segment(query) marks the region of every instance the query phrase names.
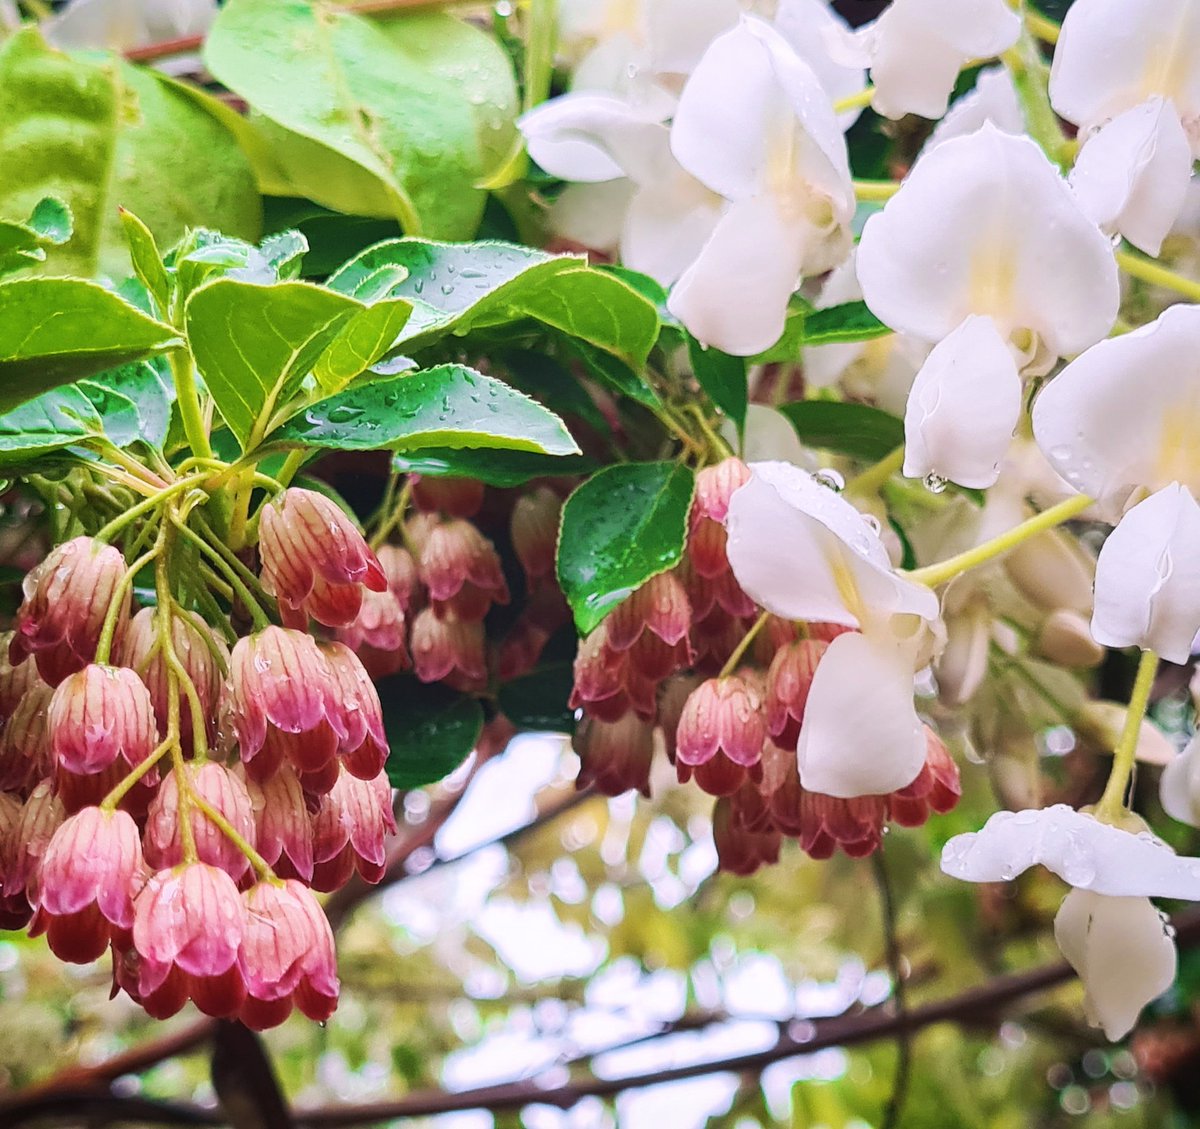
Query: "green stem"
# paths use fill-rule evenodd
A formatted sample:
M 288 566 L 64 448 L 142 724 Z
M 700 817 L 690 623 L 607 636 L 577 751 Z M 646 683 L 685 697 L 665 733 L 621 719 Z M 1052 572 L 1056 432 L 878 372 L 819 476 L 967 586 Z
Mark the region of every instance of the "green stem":
M 1115 749 L 1113 762 L 1104 792 L 1095 810 L 1096 817 L 1104 822 L 1117 823 L 1125 807 L 1125 801 L 1134 767 L 1141 725 L 1147 711 L 1159 661 L 1156 652 L 1146 650 L 1141 654 L 1123 730 Z
M 1141 280 L 1179 293 L 1193 301 L 1200 301 L 1200 282 L 1185 277 L 1145 257 L 1124 249 L 1119 249 L 1116 253 L 1117 264 L 1128 274 Z
M 194 531 L 181 523 L 173 522 L 179 533 L 196 546 L 223 574 L 242 601 L 250 615 L 256 631 L 262 630 L 271 625 L 271 620 L 259 602 L 224 558 L 222 554 Z
M 729 444 L 714 430 L 700 405 L 692 402 L 687 407 L 690 413 L 694 416 L 701 431 L 709 443 L 712 455 L 720 459 L 731 457 L 735 454 Z
M 221 831 L 248 860 L 260 878 L 270 880 L 275 878 L 273 870 L 265 860 L 245 838 L 231 825 L 227 819 L 202 796 L 194 792 L 191 795 L 191 802 L 209 821 Z
M 764 611 L 749 629 L 722 668 L 718 676 L 720 678 L 725 678 L 732 674 L 751 645 L 766 623 L 770 616 L 769 612 Z
M 95 534 L 95 539 L 107 543 L 123 528 L 144 514 L 162 505 L 165 501 L 190 488 L 198 485 L 206 476 L 199 474 L 180 479 L 138 503 L 116 517 Z
M 100 803 L 101 811 L 112 812 L 132 787 L 150 771 L 172 746 L 172 741 L 168 739 L 162 742 L 146 759 L 139 764 L 110 791 Z
M 845 493 L 851 493 L 861 496 L 872 496 L 880 490 L 903 465 L 905 450 L 904 446 L 900 445 L 876 463 L 850 479 L 845 488 Z
M 97 644 L 94 662 L 105 665 L 109 659 L 117 621 L 126 594 L 138 572 L 158 556 L 160 551 L 160 546 L 156 544 L 128 567 L 113 593 Z
M 196 521 L 201 533 L 208 539 L 209 547 L 219 553 L 227 564 L 241 579 L 246 586 L 251 589 L 260 603 L 267 599 L 268 595 L 254 572 L 222 541 L 217 537 L 214 531 L 203 516 L 196 514 Z
M 295 450 L 289 453 L 276 476 L 276 481 L 281 489 L 286 489 L 304 464 L 310 453 L 304 450 Z
M 857 200 L 869 202 L 885 202 L 897 193 L 901 187 L 899 182 L 892 181 L 862 180 L 857 179 L 852 182 Z
M 1093 499 L 1079 493 L 1030 518 L 1002 534 L 982 544 L 939 563 L 915 570 L 907 574 L 908 578 L 932 588 L 947 582 L 957 576 L 1004 553 L 1032 537 L 1074 518 L 1093 504 Z
M 1070 165 L 1063 134 L 1056 115 L 1050 104 L 1048 92 L 1048 68 L 1041 58 L 1038 45 L 1027 26 L 1015 45 L 1000 56 L 1009 72 L 1029 134 L 1042 148 L 1046 154 L 1061 170 L 1066 171 Z
M 194 455 L 211 459 L 213 452 L 202 410 L 197 386 L 194 362 L 190 350 L 183 348 L 171 351 L 169 361 L 182 423 L 187 441 Z

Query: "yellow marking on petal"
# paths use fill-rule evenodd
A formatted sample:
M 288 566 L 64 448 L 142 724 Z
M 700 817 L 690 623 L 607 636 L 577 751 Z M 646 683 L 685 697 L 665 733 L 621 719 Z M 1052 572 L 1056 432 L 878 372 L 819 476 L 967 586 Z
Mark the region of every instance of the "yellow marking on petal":
M 865 617 L 866 611 L 851 569 L 840 548 L 830 560 L 831 571 L 840 597 L 846 608 L 861 624 Z
M 1176 481 L 1189 486 L 1194 492 L 1200 485 L 1200 394 L 1194 393 L 1185 401 L 1174 403 L 1164 412 L 1155 462 L 1155 489 Z
M 629 35 L 635 42 L 641 42 L 641 0 L 609 0 L 604 16 L 603 33 L 604 38 L 624 33 Z
M 1016 284 L 1017 266 L 1011 243 L 995 235 L 979 240 L 972 254 L 969 286 L 970 308 L 975 313 L 991 316 L 1004 323 L 1008 323 L 1012 308 Z

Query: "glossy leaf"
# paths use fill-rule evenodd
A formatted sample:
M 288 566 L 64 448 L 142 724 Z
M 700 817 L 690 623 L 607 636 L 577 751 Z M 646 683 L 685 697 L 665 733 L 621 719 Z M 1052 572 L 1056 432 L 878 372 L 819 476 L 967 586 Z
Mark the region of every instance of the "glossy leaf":
M 688 515 L 694 488 L 694 475 L 688 467 L 672 462 L 618 464 L 599 471 L 573 493 L 564 506 L 558 549 L 557 574 L 581 634 L 590 633 L 614 607 L 646 581 L 680 562 L 686 539 Z
M 576 340 L 571 343 L 572 349 L 578 357 L 591 377 L 620 396 L 626 396 L 649 407 L 655 407 L 661 402 L 660 397 L 635 369 L 621 359 L 593 346 L 588 342 Z
M 169 430 L 174 399 L 174 386 L 163 362 L 144 361 L 122 367 L 81 382 L 77 386 L 92 402 L 101 418 L 103 429 L 108 438 L 120 448 L 139 441 L 159 450 L 165 443 Z
M 481 704 L 473 698 L 454 692 L 442 684 L 423 684 L 409 676 L 395 675 L 377 682 L 390 752 L 385 768 L 392 787 L 410 789 L 433 783 L 452 773 L 473 750 L 482 730 L 484 719 Z
M 0 459 L 7 463 L 24 456 L 34 456 L 73 445 L 87 438 L 101 434 L 103 427 L 100 416 L 91 400 L 75 385 L 55 389 L 0 415 Z
M 243 445 L 262 439 L 270 416 L 283 406 L 343 327 L 363 307 L 345 296 L 308 283 L 288 282 L 266 287 L 222 277 L 201 287 L 188 299 L 185 322 L 198 368 L 224 420 Z
M 603 434 L 608 430 L 609 425 L 585 386 L 565 363 L 540 351 L 529 349 L 511 349 L 498 352 L 493 356 L 503 365 L 507 381 L 535 396 L 548 407 L 560 415 L 574 415 Z
M 60 200 L 51 196 L 38 201 L 26 223 L 0 220 L 0 273 L 7 273 L 45 260 L 47 248 L 63 243 L 70 237 L 72 226 L 70 211 Z
M 249 167 L 229 130 L 150 69 L 134 67 L 111 56 L 68 56 L 47 47 L 34 27 L 26 27 L 12 34 L 0 48 L 0 156 L 0 216 L 24 216 L 48 193 L 60 198 L 74 216 L 75 236 L 50 254 L 41 272 L 89 277 L 101 273 L 120 278 L 129 272 L 129 257 L 117 205 L 135 212 L 164 247 L 179 239 L 187 225 L 213 225 L 235 235 L 256 238 L 261 221 L 261 202 Z
M 781 405 L 779 410 L 790 420 L 803 443 L 810 447 L 828 450 L 870 461 L 879 460 L 904 443 L 904 426 L 902 420 L 880 409 L 859 403 L 812 400 Z
M 498 692 L 498 703 L 503 714 L 520 730 L 540 730 L 570 734 L 575 729 L 574 711 L 567 705 L 574 683 L 572 662 L 544 664 L 528 674 L 502 685 Z
M 293 0 L 234 0 L 223 7 L 206 40 L 204 59 L 212 74 L 252 106 L 252 119 L 292 195 L 303 195 L 337 211 L 397 219 L 407 231 L 467 239 L 478 225 L 486 194 L 476 187 L 490 161 L 485 141 L 498 100 L 505 115 L 516 98 L 510 73 L 498 97 L 494 96 L 496 46 L 479 35 L 457 31 L 446 37 L 441 21 L 414 21 L 390 33 L 366 19 L 331 5 Z M 456 81 L 446 70 L 464 68 Z M 401 48 L 392 35 L 405 37 Z
M 180 341 L 173 329 L 150 318 L 107 289 L 80 279 L 26 278 L 0 283 L 0 411 L 8 410 L 51 388 L 162 352 Z
M 449 448 L 493 448 L 556 455 L 578 455 L 578 447 L 559 418 L 518 391 L 462 365 L 445 365 L 415 373 L 359 386 L 311 406 L 271 435 L 270 443 L 347 450 Z
M 875 339 L 891 332 L 860 300 L 822 309 L 815 309 L 801 297 L 795 296 L 790 303 L 784 331 L 779 341 L 769 349 L 751 359 L 752 363 L 769 363 L 795 361 L 801 357 L 803 347 L 837 343 L 850 343 Z
M 398 299 L 385 301 L 359 310 L 349 318 L 318 359 L 313 372 L 318 382 L 326 392 L 336 392 L 348 385 L 354 378 L 368 369 L 388 351 L 410 315 L 412 308 L 409 302 Z
M 410 354 L 450 334 L 457 336 L 506 325 L 519 318 L 529 318 L 592 345 L 638 367 L 642 366 L 658 334 L 658 317 L 653 304 L 620 279 L 573 256 L 554 256 L 529 248 L 503 243 L 449 244 L 407 238 L 380 244 L 363 252 L 330 278 L 328 286 L 370 303 L 384 296 L 409 298 L 415 311 L 396 347 Z
M 740 434 L 745 425 L 748 400 L 747 364 L 745 358 L 732 356 L 714 348 L 706 348 L 689 335 L 688 340 L 688 350 L 693 372 L 699 384 L 715 405 L 734 421 Z
M 401 473 L 418 473 L 425 476 L 436 477 L 448 475 L 472 478 L 497 487 L 513 487 L 540 477 L 588 473 L 596 467 L 593 461 L 581 455 L 554 456 L 535 452 L 479 448 L 441 448 L 436 447 L 396 454 L 392 460 L 393 469 Z
M 154 300 L 159 311 L 167 311 L 171 286 L 154 236 L 138 217 L 123 207 L 119 212 L 128 245 L 134 273 Z

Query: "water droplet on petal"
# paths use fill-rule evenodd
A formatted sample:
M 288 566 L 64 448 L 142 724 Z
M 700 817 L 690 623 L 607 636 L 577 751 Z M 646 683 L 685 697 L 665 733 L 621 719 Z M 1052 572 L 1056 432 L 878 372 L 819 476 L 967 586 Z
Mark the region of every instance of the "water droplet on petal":
M 814 475 L 815 480 L 821 485 L 839 494 L 845 487 L 845 477 L 837 471 L 830 468 L 824 468 L 817 471 Z
M 944 492 L 947 486 L 947 479 L 935 473 L 930 473 L 924 478 L 923 483 L 926 489 L 933 494 L 940 494 Z

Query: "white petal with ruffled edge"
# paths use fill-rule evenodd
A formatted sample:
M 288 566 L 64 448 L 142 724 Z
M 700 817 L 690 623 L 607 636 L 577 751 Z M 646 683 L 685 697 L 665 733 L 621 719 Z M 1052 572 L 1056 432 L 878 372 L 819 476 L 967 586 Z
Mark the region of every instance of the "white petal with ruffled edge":
M 626 178 L 600 182 L 569 184 L 562 190 L 547 214 L 547 225 L 556 236 L 582 247 L 604 253 L 614 252 L 618 248 L 628 212 L 637 188 Z
M 1162 914 L 1146 897 L 1109 897 L 1078 889 L 1068 893 L 1055 918 L 1055 938 L 1063 955 L 1078 974 L 1086 992 L 1085 1007 L 1090 1023 L 1103 1029 L 1107 1038 L 1115 1042 L 1132 1030 L 1142 1009 L 1172 985 L 1177 971 L 1177 951 Z
M 1106 231 L 1123 235 L 1130 243 L 1152 256 L 1158 256 L 1162 243 L 1183 210 L 1192 169 L 1192 155 L 1188 139 L 1173 104 L 1156 97 L 1114 118 L 1087 141 L 1079 154 L 1069 179 L 1084 213 Z
M 1175 480 L 1197 492 L 1200 488 L 1200 341 L 1200 307 L 1180 304 L 1168 308 L 1158 319 L 1130 333 L 1100 342 L 1068 365 L 1040 393 L 1031 412 L 1035 440 L 1055 470 L 1075 488 L 1099 500 L 1109 519 L 1115 522 L 1134 488 L 1158 489 Z
M 884 116 L 898 118 L 912 112 L 934 120 L 942 116 L 960 70 L 969 59 L 994 57 L 1014 44 L 1020 32 L 1020 17 L 1002 0 L 895 0 L 879 19 L 861 33 L 871 59 L 871 77 L 876 91 L 871 105 Z
M 992 815 L 980 832 L 954 836 L 944 847 L 940 865 L 946 875 L 972 882 L 1009 882 L 1034 865 L 1043 865 L 1073 887 L 1111 896 L 1160 897 L 1200 901 L 1200 859 L 1177 856 L 1167 845 L 1148 833 L 1134 834 L 1096 820 L 1061 803 L 1041 810 L 1003 811 Z
M 832 622 L 854 627 L 895 614 L 911 614 L 930 621 L 938 617 L 938 599 L 929 589 L 900 577 L 892 568 L 885 546 L 862 514 L 839 495 L 799 468 L 785 462 L 752 463 L 751 479 L 731 497 L 727 519 L 729 563 L 741 587 L 763 607 L 787 619 Z
M 1065 16 L 1055 50 L 1049 86 L 1051 103 L 1058 114 L 1083 129 L 1095 127 L 1155 95 L 1172 99 L 1186 121 L 1200 112 L 1200 6 L 1193 0 L 1077 0 Z
M 909 396 L 905 419 L 905 459 L 902 472 L 909 477 L 923 478 L 932 474 L 969 488 L 987 488 L 995 483 L 1021 413 L 1021 382 L 1012 352 L 990 318 L 972 315 L 934 348 L 916 377 Z
M 620 240 L 622 262 L 629 268 L 647 274 L 665 286 L 671 287 L 698 257 L 719 223 L 725 203 L 676 165 L 673 170 L 665 170 L 660 178 L 642 185 L 634 196 L 626 213 Z
M 870 634 L 846 633 L 835 639 L 821 657 L 809 692 L 797 745 L 800 781 L 805 789 L 841 798 L 886 794 L 910 785 L 924 767 L 926 752 L 925 732 L 913 704 L 913 671 L 916 649 L 911 641 L 891 637 L 887 630 L 875 629 Z
M 1105 542 L 1096 561 L 1095 605 L 1091 626 L 1092 637 L 1102 645 L 1112 647 L 1136 646 L 1154 651 L 1171 662 L 1186 663 L 1190 657 L 1192 641 L 1200 629 L 1200 507 L 1187 488 L 1174 483 L 1153 494 L 1127 512 Z
M 989 123 L 1007 133 L 1019 135 L 1025 132 L 1025 122 L 1009 71 L 1003 66 L 986 68 L 980 72 L 973 89 L 955 101 L 933 131 L 922 150 L 922 154 L 946 141 L 973 133 Z
M 737 24 L 741 11 L 739 0 L 653 0 L 646 7 L 646 23 L 650 45 L 651 66 L 659 73 L 689 74 L 696 66 L 713 40 Z
M 1194 736 L 1182 752 L 1166 765 L 1160 779 L 1160 801 L 1165 812 L 1175 820 L 1200 828 L 1200 737 Z
M 740 454 L 744 462 L 751 463 L 770 461 L 787 462 L 814 472 L 819 467 L 815 455 L 802 444 L 794 426 L 780 411 L 767 405 L 751 403 L 748 407 L 740 444 L 735 423 L 727 418 L 720 424 L 720 433 Z
M 923 155 L 894 197 L 866 223 L 857 252 L 858 275 L 868 307 L 889 326 L 933 343 L 943 339 L 971 313 L 990 315 L 1007 338 L 1023 331 L 1034 335 L 1056 355 L 1072 355 L 1104 337 L 1114 323 L 1120 298 L 1117 271 L 1110 241 L 1080 210 L 1071 190 L 1037 145 L 1026 137 L 1014 137 L 989 124 L 973 134 L 947 141 Z
M 852 50 L 853 31 L 843 18 L 821 0 L 780 0 L 773 25 L 815 73 L 831 102 L 838 102 L 862 91 L 867 86 L 865 64 L 846 59 L 847 52 Z M 857 108 L 838 114 L 838 120 L 843 130 L 847 129 L 860 117 L 861 109 Z

